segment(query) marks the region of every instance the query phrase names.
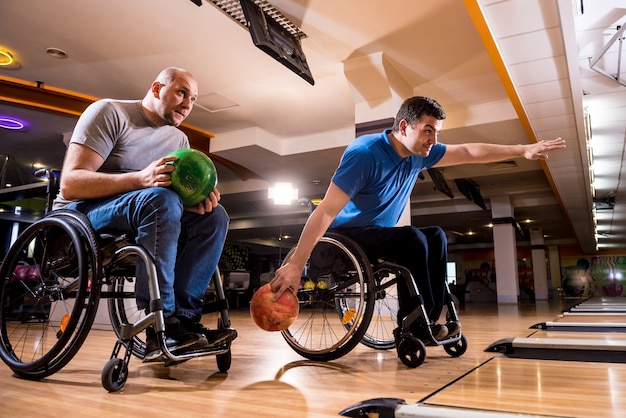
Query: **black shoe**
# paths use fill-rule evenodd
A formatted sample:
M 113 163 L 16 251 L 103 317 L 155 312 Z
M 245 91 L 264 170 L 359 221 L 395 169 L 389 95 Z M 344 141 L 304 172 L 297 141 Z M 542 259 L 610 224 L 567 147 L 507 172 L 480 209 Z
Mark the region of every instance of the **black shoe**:
M 209 345 L 215 347 L 222 346 L 231 342 L 238 337 L 237 331 L 231 328 L 219 329 L 205 329 L 204 335 L 206 336 Z
M 448 328 L 448 333 L 447 338 L 451 338 L 456 336 L 460 334 L 461 330 L 461 326 L 460 322 L 456 321 L 450 321 L 446 323 L 447 330 Z
M 433 336 L 436 340 L 440 340 L 444 339 L 448 336 L 449 332 L 447 327 L 444 325 L 439 324 L 435 323 L 430 324 L 430 329 Z
M 163 354 L 156 333 L 152 327 L 146 329 L 146 349 L 143 362 L 149 362 L 160 361 Z M 179 338 L 174 338 L 166 337 L 166 345 L 169 351 L 172 352 L 184 349 L 188 349 L 201 343 L 201 336 L 189 333 Z M 204 344 L 206 347 L 206 340 Z
M 181 324 L 189 331 L 193 333 L 204 335 L 206 338 L 210 347 L 216 347 L 224 345 L 236 339 L 238 335 L 236 330 L 231 328 L 217 329 L 209 329 L 203 326 L 200 322 L 184 317 L 179 317 Z
M 411 335 L 419 339 L 426 344 L 431 343 L 442 340 L 446 338 L 448 334 L 448 330 L 446 326 L 432 322 L 429 326 L 429 330 L 422 324 L 418 323 L 418 320 L 409 327 Z
M 174 354 L 181 354 L 181 350 L 188 351 L 201 349 L 208 346 L 207 338 L 202 334 L 190 332 L 183 326 L 177 317 L 173 316 L 165 319 L 165 328 L 166 344 L 168 351 Z M 160 361 L 163 354 L 155 331 L 151 327 L 146 329 L 146 351 L 143 362 Z
M 193 344 L 186 345 L 169 351 L 176 355 L 179 355 L 189 351 L 198 350 L 208 347 L 208 342 L 206 337 L 200 332 L 195 332 L 189 329 L 181 322 L 179 317 L 175 316 L 165 318 L 165 323 L 166 327 L 165 331 L 166 337 L 174 339 L 185 339 L 194 340 Z

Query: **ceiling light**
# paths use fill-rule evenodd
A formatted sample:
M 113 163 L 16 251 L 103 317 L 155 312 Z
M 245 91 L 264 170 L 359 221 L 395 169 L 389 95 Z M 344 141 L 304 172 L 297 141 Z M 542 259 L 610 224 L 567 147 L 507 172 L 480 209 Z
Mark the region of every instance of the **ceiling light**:
M 8 51 L 4 49 L 0 49 L 0 66 L 8 66 L 14 63 L 14 58 L 12 54 Z
M 305 39 L 307 36 L 301 29 L 288 19 L 277 9 L 266 0 L 256 0 L 255 3 L 266 13 L 272 18 L 284 29 L 299 39 Z M 247 25 L 245 16 L 239 0 L 208 0 L 238 23 L 247 28 Z
M 9 117 L 4 116 L 0 116 L 0 128 L 3 128 L 11 130 L 20 130 L 24 128 L 25 127 L 25 123 L 17 119 Z
M 64 51 L 62 49 L 56 48 L 51 47 L 46 49 L 46 53 L 51 56 L 55 58 L 64 59 L 68 57 L 68 54 Z
M 268 189 L 268 198 L 273 200 L 275 205 L 291 205 L 291 202 L 298 199 L 298 189 L 293 188 L 291 183 L 277 182 L 274 186 Z

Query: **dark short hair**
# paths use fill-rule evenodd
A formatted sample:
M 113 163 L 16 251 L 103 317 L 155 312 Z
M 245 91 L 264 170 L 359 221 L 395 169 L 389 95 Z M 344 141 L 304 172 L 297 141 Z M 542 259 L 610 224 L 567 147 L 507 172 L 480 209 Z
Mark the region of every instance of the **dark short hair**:
M 412 124 L 417 121 L 423 116 L 432 116 L 439 120 L 442 120 L 446 118 L 446 114 L 441 105 L 434 99 L 422 96 L 414 96 L 404 101 L 400 107 L 394 121 L 393 128 L 394 131 L 398 131 L 400 121 L 404 119 L 410 124 Z

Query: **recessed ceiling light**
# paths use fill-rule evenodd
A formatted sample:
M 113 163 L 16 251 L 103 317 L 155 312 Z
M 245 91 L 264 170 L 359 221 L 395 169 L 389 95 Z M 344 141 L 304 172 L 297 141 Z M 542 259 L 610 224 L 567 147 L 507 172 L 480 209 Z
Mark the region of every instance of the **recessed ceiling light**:
M 51 56 L 56 58 L 63 59 L 67 58 L 68 54 L 64 51 L 58 48 L 55 48 L 51 47 L 46 49 L 46 53 Z

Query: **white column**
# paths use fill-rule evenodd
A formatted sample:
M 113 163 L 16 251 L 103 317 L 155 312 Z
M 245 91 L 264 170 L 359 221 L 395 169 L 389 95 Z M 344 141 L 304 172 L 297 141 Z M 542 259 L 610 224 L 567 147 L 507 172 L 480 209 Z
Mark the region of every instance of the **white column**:
M 493 229 L 497 293 L 497 303 L 518 303 L 519 285 L 517 263 L 517 251 L 514 221 L 513 214 L 513 206 L 508 196 L 498 196 L 490 199 L 494 227 Z
M 558 246 L 549 246 L 548 249 L 549 260 L 550 278 L 550 284 L 549 289 L 555 290 L 561 287 L 562 278 L 561 269 L 560 257 L 559 250 Z
M 405 208 L 399 220 L 396 225 L 397 226 L 410 226 L 411 224 L 411 206 L 410 199 L 409 199 L 406 204 Z
M 535 297 L 536 300 L 548 300 L 548 295 L 547 268 L 546 261 L 546 255 L 542 228 L 530 228 L 530 236 L 532 259 Z

